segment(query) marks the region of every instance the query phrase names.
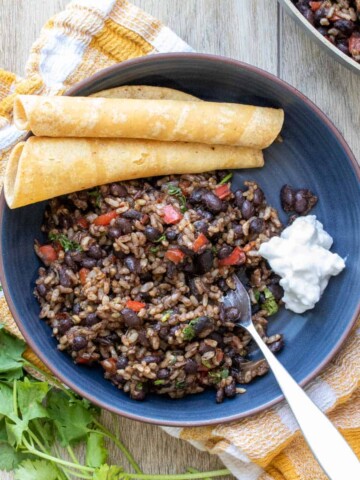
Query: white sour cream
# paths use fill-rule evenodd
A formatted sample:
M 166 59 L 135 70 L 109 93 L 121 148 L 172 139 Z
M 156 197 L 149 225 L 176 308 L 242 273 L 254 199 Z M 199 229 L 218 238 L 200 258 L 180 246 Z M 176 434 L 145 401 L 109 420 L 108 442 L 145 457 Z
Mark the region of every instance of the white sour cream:
M 259 251 L 261 256 L 267 259 L 273 271 L 281 277 L 280 284 L 284 290 L 283 300 L 286 308 L 300 314 L 313 308 L 320 298 L 328 283 L 331 276 L 338 275 L 345 267 L 345 262 L 339 255 L 329 251 L 333 242 L 332 237 L 323 229 L 323 225 L 312 215 L 297 218 L 294 222 L 281 233 L 280 237 L 274 237 L 260 246 Z

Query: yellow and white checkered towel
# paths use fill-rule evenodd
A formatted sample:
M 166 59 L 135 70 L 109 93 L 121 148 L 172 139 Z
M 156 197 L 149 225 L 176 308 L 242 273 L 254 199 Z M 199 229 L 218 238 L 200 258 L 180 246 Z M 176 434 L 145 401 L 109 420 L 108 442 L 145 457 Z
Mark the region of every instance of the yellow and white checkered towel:
M 26 79 L 21 79 L 11 73 L 0 70 L 0 175 L 2 175 L 8 155 L 13 145 L 20 140 L 22 134 L 12 125 L 12 110 L 13 98 L 16 93 L 32 93 L 44 95 L 61 94 L 73 84 L 93 74 L 100 69 L 130 58 L 153 53 L 175 51 L 191 51 L 190 47 L 160 22 L 124 0 L 75 0 L 69 4 L 65 11 L 61 12 L 48 21 L 32 48 L 26 70 Z M 196 428 L 164 428 L 168 433 L 188 441 L 196 447 L 218 455 L 238 479 L 245 480 L 320 480 L 327 479 L 316 463 L 298 431 L 297 425 L 286 403 L 282 403 L 255 416 L 230 424 Z M 360 371 L 360 322 L 358 322 L 341 351 L 322 373 L 306 389 L 311 398 L 325 411 L 360 457 L 360 391 L 359 387 Z M 5 322 L 9 330 L 20 336 L 3 297 L 0 302 L 0 321 Z M 34 360 L 34 355 L 30 350 L 25 354 Z

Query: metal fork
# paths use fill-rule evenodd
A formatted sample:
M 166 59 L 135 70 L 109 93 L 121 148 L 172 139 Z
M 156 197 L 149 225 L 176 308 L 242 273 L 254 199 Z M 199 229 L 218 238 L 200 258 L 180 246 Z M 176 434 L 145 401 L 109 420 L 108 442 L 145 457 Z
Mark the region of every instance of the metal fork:
M 355 454 L 340 433 L 321 411 L 310 399 L 268 348 L 257 331 L 252 321 L 250 297 L 238 277 L 234 275 L 235 289 L 230 291 L 224 298 L 225 307 L 236 307 L 239 312 L 239 318 L 235 323 L 248 331 L 259 347 L 268 363 L 303 433 L 304 437 L 318 462 L 330 480 L 360 480 L 360 463 Z

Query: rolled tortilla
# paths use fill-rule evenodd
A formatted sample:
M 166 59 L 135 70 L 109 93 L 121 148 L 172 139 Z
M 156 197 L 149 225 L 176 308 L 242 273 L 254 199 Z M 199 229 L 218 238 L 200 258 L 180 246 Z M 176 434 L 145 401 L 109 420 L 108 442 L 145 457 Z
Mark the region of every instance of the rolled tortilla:
M 220 146 L 211 146 L 203 144 L 172 143 L 144 140 L 119 139 L 61 138 L 30 137 L 27 141 L 17 144 L 12 151 L 6 170 L 4 186 L 6 200 L 10 208 L 15 208 L 73 192 L 112 182 L 154 176 L 171 174 L 198 173 L 218 169 L 254 168 L 264 166 L 262 151 L 242 147 Z
M 90 97 L 113 98 L 143 99 L 152 100 L 171 100 L 194 101 L 201 101 L 200 99 L 192 95 L 179 90 L 165 87 L 142 85 L 126 85 L 117 87 L 100 91 L 90 95 Z
M 283 124 L 284 110 L 227 103 L 167 100 L 125 99 L 111 99 L 83 97 L 63 97 L 24 96 L 20 95 L 15 99 L 14 110 L 14 122 L 18 129 L 31 130 L 35 135 L 57 137 L 136 138 L 157 140 L 240 146 L 262 149 L 268 147 L 279 134 Z

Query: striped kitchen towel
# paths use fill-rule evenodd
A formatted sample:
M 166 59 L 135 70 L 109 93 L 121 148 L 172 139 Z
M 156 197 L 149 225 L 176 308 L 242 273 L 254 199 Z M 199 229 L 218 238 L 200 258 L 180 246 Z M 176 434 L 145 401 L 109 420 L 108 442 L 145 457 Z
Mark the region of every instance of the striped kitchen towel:
M 24 80 L 11 73 L 0 70 L 0 176 L 3 172 L 10 150 L 24 136 L 12 125 L 12 107 L 14 95 L 19 93 L 47 95 L 61 94 L 73 84 L 93 74 L 100 69 L 137 56 L 173 51 L 192 51 L 189 46 L 156 19 L 124 0 L 75 0 L 70 3 L 64 11 L 57 14 L 47 22 L 31 50 Z M 321 480 L 326 478 L 314 460 L 300 435 L 295 421 L 286 404 L 283 402 L 255 416 L 230 424 L 196 428 L 164 428 L 169 434 L 182 438 L 198 448 L 219 456 L 236 477 L 243 480 Z M 331 419 L 342 432 L 358 455 L 360 455 L 360 392 L 359 388 L 360 368 L 360 324 L 358 322 L 341 351 L 322 373 L 307 388 L 307 392 L 322 409 L 328 412 Z M 4 298 L 0 298 L 1 320 L 13 334 L 21 336 L 11 316 Z M 25 354 L 41 367 L 45 368 L 29 349 Z

